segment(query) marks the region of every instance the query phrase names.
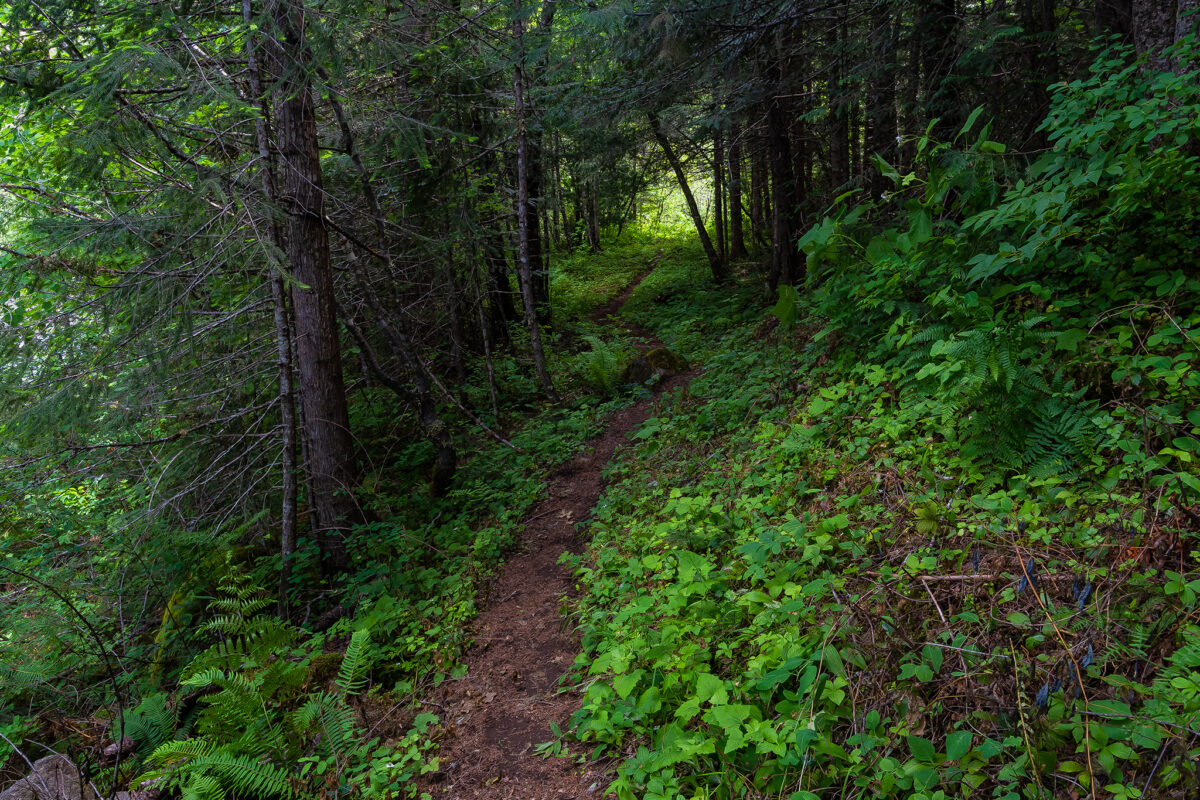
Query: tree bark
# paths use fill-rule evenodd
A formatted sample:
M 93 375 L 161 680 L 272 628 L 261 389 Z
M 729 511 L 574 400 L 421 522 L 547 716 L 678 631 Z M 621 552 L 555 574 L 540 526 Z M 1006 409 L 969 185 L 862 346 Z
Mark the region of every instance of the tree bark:
M 552 154 L 551 165 L 553 191 L 552 214 L 555 229 L 554 240 L 555 246 L 561 247 L 564 241 L 568 239 L 566 224 L 566 215 L 557 135 L 553 140 L 555 146 Z
M 769 214 L 769 210 L 763 207 L 770 205 L 766 200 L 768 194 L 766 156 L 766 146 L 761 144 L 751 155 L 750 205 L 749 212 L 752 233 L 757 240 L 762 241 L 766 239 L 764 220 Z M 754 138 L 761 141 L 761 135 Z
M 520 56 L 514 68 L 513 88 L 514 92 L 514 110 L 517 128 L 517 167 L 518 185 L 517 208 L 518 242 L 518 268 L 527 327 L 530 333 L 532 352 L 536 374 L 544 392 L 555 402 L 559 400 L 548 371 L 541 338 L 540 323 L 533 285 L 534 279 L 530 251 L 531 226 L 537 226 L 536 216 L 531 215 L 528 176 L 528 151 L 524 99 L 524 79 L 522 63 L 524 57 L 523 24 L 519 18 L 514 24 L 514 34 L 520 49 Z
M 308 442 L 308 471 L 323 565 L 329 573 L 339 573 L 349 565 L 344 539 L 345 531 L 364 520 L 352 494 L 357 479 L 342 370 L 331 259 L 324 213 L 324 195 L 313 99 L 304 44 L 303 19 L 298 10 L 279 0 L 269 0 L 268 8 L 276 33 L 266 49 L 270 54 L 282 186 L 280 201 L 287 218 L 287 254 L 295 283 L 292 288 L 298 373 Z
M 700 241 L 710 266 L 710 270 L 714 281 L 719 284 L 724 283 L 728 277 L 726 268 L 717 253 L 710 238 L 681 164 L 669 140 L 661 126 L 661 122 L 656 113 L 651 112 L 648 116 L 651 129 L 675 174 L 686 202 Z
M 1163 52 L 1174 42 L 1177 23 L 1177 3 L 1173 0 L 1133 0 L 1132 11 L 1132 22 L 1134 46 L 1138 53 L 1146 56 L 1148 67 L 1153 71 L 1169 71 L 1171 67 L 1170 59 Z
M 721 132 L 717 130 L 714 134 L 713 145 L 714 216 L 715 226 L 716 250 L 723 265 L 728 263 L 725 230 L 725 207 L 724 196 L 725 192 L 723 144 Z
M 793 203 L 789 218 L 791 230 L 795 233 L 804 227 L 803 203 L 812 193 L 812 163 L 813 149 L 810 143 L 809 126 L 794 100 L 781 99 L 781 110 L 785 119 L 790 119 L 787 129 L 788 148 L 787 154 L 790 159 L 791 186 L 788 190 Z M 807 86 L 801 86 L 801 94 L 808 95 Z
M 271 277 L 271 283 L 279 374 L 279 399 L 281 410 L 282 446 L 281 463 L 281 540 L 280 545 L 281 565 L 279 579 L 278 613 L 282 618 L 288 613 L 287 596 L 291 572 L 291 560 L 296 549 L 297 533 L 297 428 L 291 352 L 291 337 L 286 300 L 286 291 L 282 275 L 276 270 Z
M 1176 14 L 1177 18 L 1174 39 L 1175 43 L 1188 34 L 1196 32 L 1200 26 L 1200 0 L 1178 0 Z
M 797 258 L 793 234 L 792 215 L 796 213 L 796 201 L 788 132 L 782 106 L 782 98 L 772 97 L 769 102 L 767 117 L 772 194 L 771 199 L 773 225 L 772 238 L 773 257 L 768 282 L 772 292 L 781 282 L 789 285 L 795 283 Z
M 912 170 L 915 162 L 917 141 L 924 128 L 922 121 L 923 109 L 919 101 L 921 78 L 920 36 L 914 25 L 903 28 L 901 49 L 907 58 L 903 71 L 898 73 L 904 76 L 903 80 L 898 80 L 898 104 L 899 117 L 897 127 L 901 139 L 897 154 L 898 166 L 897 170 L 902 176 Z
M 587 211 L 587 237 L 591 251 L 597 253 L 601 251 L 601 234 L 599 218 L 598 176 L 592 175 L 587 181 L 586 197 Z
M 499 425 L 501 421 L 497 387 L 488 326 L 484 317 L 482 299 L 477 305 L 477 312 L 484 352 L 485 364 L 488 381 L 489 396 L 493 415 L 493 424 Z
M 1024 47 L 1027 61 L 1029 101 L 1025 126 L 1025 136 L 1027 147 L 1039 150 L 1045 149 L 1048 145 L 1045 131 L 1040 125 L 1050 108 L 1050 96 L 1048 85 L 1058 81 L 1059 63 L 1057 52 L 1057 26 L 1054 8 L 1054 0 L 1021 0 L 1019 8 L 1022 27 L 1025 35 Z
M 459 306 L 461 294 L 455 274 L 453 263 L 447 261 L 443 266 L 445 276 L 444 283 L 445 299 L 451 342 L 451 359 L 454 369 L 454 375 L 460 384 L 467 379 L 466 358 L 466 347 L 463 326 Z
M 748 255 L 745 245 L 743 229 L 742 194 L 742 149 L 739 130 L 735 124 L 730 131 L 730 143 L 727 151 L 729 176 L 728 188 L 729 206 L 729 259 L 745 259 Z

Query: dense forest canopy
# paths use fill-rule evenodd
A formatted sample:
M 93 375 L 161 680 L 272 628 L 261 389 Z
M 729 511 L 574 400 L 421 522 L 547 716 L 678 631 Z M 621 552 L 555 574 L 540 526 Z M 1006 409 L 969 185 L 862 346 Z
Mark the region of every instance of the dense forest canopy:
M 15 781 L 46 748 L 68 749 L 104 796 L 142 781 L 185 797 L 417 795 L 437 769 L 438 719 L 430 688 L 459 676 L 478 599 L 554 470 L 646 387 L 623 371 L 636 349 L 606 314 L 632 285 L 626 317 L 702 367 L 704 374 L 640 431 L 589 524 L 593 550 L 573 562 L 584 588 L 572 607 L 584 640 L 574 676 L 583 700 L 567 734 L 620 762 L 607 775 L 616 797 L 1186 797 L 1196 790 L 1200 493 L 1200 310 L 1200 162 L 1195 0 L 726 2 L 475 2 L 15 0 L 0 4 L 0 773 Z M 370 704 L 404 709 L 381 731 Z M 982 577 L 1012 577 L 985 602 Z

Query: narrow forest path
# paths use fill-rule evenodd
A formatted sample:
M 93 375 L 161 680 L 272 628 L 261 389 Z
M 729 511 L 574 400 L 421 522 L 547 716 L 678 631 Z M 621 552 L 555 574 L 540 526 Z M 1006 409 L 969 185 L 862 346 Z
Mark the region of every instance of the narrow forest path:
M 420 788 L 438 798 L 491 798 L 495 800 L 554 800 L 601 797 L 608 781 L 602 768 L 591 764 L 581 766 L 569 758 L 544 758 L 535 751 L 536 744 L 552 740 L 551 722 L 563 727 L 580 702 L 576 693 L 559 693 L 558 680 L 569 670 L 579 650 L 579 640 L 569 621 L 560 615 L 561 600 L 575 589 L 570 569 L 557 563 L 564 552 L 581 552 L 586 545 L 576 529 L 600 499 L 604 486 L 601 474 L 629 433 L 653 414 L 660 392 L 614 414 L 603 433 L 589 442 L 581 452 L 549 477 L 545 497 L 529 515 L 515 551 L 507 560 L 490 590 L 484 609 L 472 625 L 473 646 L 463 659 L 468 669 L 464 678 L 446 683 L 436 701 L 444 730 L 439 753 L 440 771 L 424 778 Z M 650 270 L 645 271 L 622 295 L 598 309 L 594 317 L 600 321 L 616 313 Z M 649 331 L 621 320 L 631 336 L 649 343 L 650 347 L 662 346 Z M 690 372 L 666 379 L 659 388 L 667 391 L 690 381 Z

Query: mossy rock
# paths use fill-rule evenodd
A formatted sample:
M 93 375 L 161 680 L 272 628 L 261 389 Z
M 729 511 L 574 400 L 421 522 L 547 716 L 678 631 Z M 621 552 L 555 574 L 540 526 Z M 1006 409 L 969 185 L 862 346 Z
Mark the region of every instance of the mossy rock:
M 639 356 L 627 365 L 622 372 L 621 379 L 621 384 L 643 384 L 656 383 L 667 377 L 684 372 L 690 367 L 683 357 L 665 348 L 656 348 Z
M 309 664 L 303 686 L 310 688 L 324 686 L 336 677 L 341 666 L 344 656 L 343 652 L 330 652 L 316 655 Z

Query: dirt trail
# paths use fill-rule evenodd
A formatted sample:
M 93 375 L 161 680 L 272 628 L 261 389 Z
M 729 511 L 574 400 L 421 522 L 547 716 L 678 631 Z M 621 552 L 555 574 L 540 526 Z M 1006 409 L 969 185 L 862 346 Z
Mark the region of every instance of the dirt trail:
M 604 432 L 549 477 L 546 495 L 528 517 L 516 552 L 508 558 L 489 593 L 485 609 L 475 620 L 471 629 L 475 644 L 465 657 L 467 676 L 446 684 L 437 708 L 445 729 L 439 752 L 440 770 L 420 783 L 435 798 L 490 798 L 496 800 L 556 800 L 601 797 L 608 781 L 601 764 L 578 765 L 571 758 L 545 758 L 533 751 L 536 744 L 552 740 L 551 722 L 563 727 L 580 702 L 577 694 L 557 692 L 559 678 L 570 668 L 579 649 L 578 635 L 559 613 L 562 597 L 574 594 L 571 572 L 557 563 L 563 551 L 581 552 L 585 546 L 575 529 L 599 500 L 604 486 L 600 474 L 633 429 L 652 415 L 658 396 L 643 399 L 613 416 Z M 619 309 L 645 274 L 620 296 L 597 311 L 596 319 L 603 319 Z M 690 380 L 689 373 L 665 380 L 662 388 L 668 391 Z M 646 331 L 627 325 L 631 333 L 659 345 Z

